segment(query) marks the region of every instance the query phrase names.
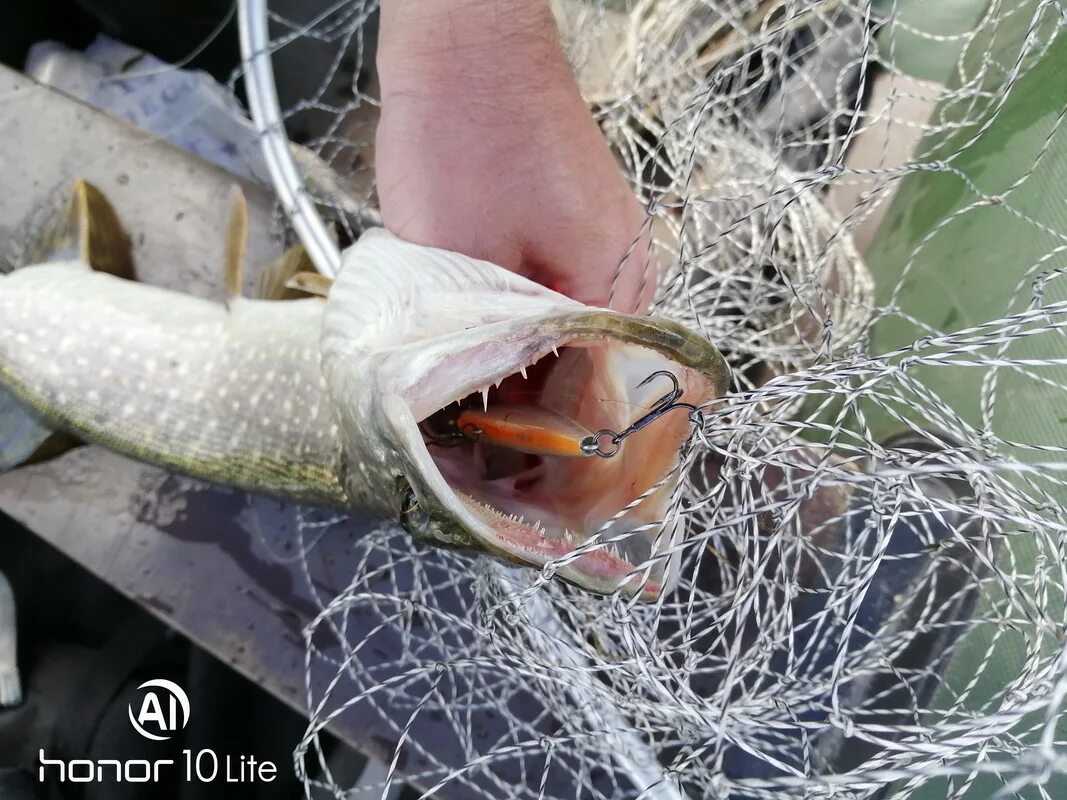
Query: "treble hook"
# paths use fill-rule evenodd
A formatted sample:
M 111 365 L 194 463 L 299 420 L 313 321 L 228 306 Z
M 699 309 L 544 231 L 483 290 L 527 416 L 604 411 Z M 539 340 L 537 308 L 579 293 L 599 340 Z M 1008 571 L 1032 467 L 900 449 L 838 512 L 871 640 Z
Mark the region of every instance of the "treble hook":
M 609 458 L 617 454 L 623 440 L 671 411 L 681 408 L 688 409 L 692 418 L 699 410 L 697 406 L 687 403 L 677 402 L 683 393 L 678 380 L 674 374 L 666 370 L 660 370 L 651 374 L 639 383 L 636 388 L 640 388 L 652 382 L 656 377 L 663 376 L 669 378 L 673 386 L 672 390 L 657 401 L 649 412 L 641 417 L 620 433 L 607 429 L 601 430 L 584 438 L 580 445 L 583 454 Z M 601 441 L 604 437 L 608 439 L 611 449 L 602 448 Z

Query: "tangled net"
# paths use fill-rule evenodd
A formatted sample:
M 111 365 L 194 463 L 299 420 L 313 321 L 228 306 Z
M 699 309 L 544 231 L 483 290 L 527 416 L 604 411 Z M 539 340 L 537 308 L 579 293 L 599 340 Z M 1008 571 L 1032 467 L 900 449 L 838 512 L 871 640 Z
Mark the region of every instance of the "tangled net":
M 586 594 L 533 572 L 511 569 L 488 559 L 427 549 L 390 528 L 360 538 L 360 569 L 306 631 L 310 725 L 295 758 L 301 770 L 324 728 L 346 717 L 379 730 L 390 782 L 410 781 L 430 798 L 1047 798 L 1067 796 L 1067 643 L 1064 449 L 1067 418 L 1067 228 L 1062 187 L 1067 185 L 1067 7 L 1051 0 L 924 3 L 911 0 L 749 0 L 558 2 L 561 36 L 590 107 L 652 218 L 662 269 L 655 311 L 705 333 L 736 367 L 733 391 L 683 456 L 684 483 L 673 512 L 684 520 L 686 537 L 675 545 L 679 588 L 654 605 Z M 323 214 L 343 228 L 373 203 L 374 19 L 372 3 L 347 0 L 293 18 L 271 14 L 276 58 L 290 48 L 317 54 L 324 69 L 286 110 L 287 125 L 343 177 L 308 184 Z M 343 798 L 346 789 L 327 774 L 306 784 Z

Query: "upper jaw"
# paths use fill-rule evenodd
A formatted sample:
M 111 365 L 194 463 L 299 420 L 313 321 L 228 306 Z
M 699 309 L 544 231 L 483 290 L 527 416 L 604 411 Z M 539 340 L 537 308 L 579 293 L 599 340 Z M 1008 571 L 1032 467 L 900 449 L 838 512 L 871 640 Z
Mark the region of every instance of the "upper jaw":
M 409 406 L 416 421 L 424 419 L 442 408 L 473 393 L 496 386 L 508 376 L 546 356 L 560 345 L 559 318 L 541 317 L 519 322 L 495 323 L 443 337 L 436 341 L 400 348 L 389 354 L 382 366 L 382 371 L 387 377 L 382 382 L 390 391 L 402 397 Z
M 661 354 L 679 366 L 701 374 L 707 381 L 709 399 L 716 399 L 726 392 L 730 379 L 728 366 L 718 350 L 707 340 L 670 321 L 617 313 L 602 309 L 583 307 L 579 310 L 480 325 L 433 339 L 397 348 L 383 355 L 377 369 L 383 389 L 404 398 L 416 419 L 421 420 L 443 407 L 480 390 L 498 385 L 502 380 L 567 345 L 600 342 L 636 345 Z

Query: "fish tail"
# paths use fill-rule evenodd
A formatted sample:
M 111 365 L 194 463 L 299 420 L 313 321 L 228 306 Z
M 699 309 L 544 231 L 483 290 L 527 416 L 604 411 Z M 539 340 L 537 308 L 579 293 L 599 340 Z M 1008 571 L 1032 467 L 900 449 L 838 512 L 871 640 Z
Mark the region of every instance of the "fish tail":
M 134 273 L 129 239 L 109 201 L 95 186 L 78 178 L 45 208 L 41 209 L 26 223 L 20 265 L 31 265 L 61 261 L 79 262 L 92 269 L 132 280 Z M 61 454 L 79 443 L 75 438 L 54 428 L 31 412 L 7 389 L 0 387 L 0 473 L 23 464 L 44 460 Z

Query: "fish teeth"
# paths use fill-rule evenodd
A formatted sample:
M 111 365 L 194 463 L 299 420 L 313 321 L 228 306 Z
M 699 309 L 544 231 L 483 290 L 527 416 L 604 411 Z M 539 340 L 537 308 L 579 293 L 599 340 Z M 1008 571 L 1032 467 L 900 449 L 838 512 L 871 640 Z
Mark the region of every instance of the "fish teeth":
M 488 388 L 486 388 L 481 390 L 481 393 L 483 401 L 483 411 L 487 412 L 488 404 Z
M 554 343 L 551 347 L 553 354 L 558 358 L 559 354 L 557 348 L 555 344 Z
M 527 380 L 527 372 L 526 367 L 525 365 L 520 367 L 519 371 L 523 378 Z

